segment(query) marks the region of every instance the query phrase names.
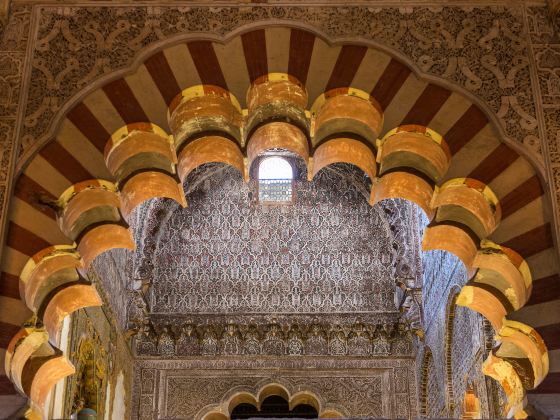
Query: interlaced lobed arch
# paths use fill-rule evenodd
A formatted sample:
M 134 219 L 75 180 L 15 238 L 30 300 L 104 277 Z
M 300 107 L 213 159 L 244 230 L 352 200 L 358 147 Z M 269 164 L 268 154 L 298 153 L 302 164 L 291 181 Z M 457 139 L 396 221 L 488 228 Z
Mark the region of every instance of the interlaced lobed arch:
M 222 43 L 196 39 L 164 48 L 163 42 L 129 70 L 116 73 L 84 90 L 58 114 L 61 119 L 55 138 L 23 164 L 16 188 L 6 250 L 6 276 L 20 282 L 25 304 L 44 321 L 48 335 L 37 325 L 20 331 L 9 346 L 6 372 L 17 382 L 19 368 L 46 346 L 55 355 L 57 331 L 64 316 L 81 307 L 102 304 L 94 286 L 81 273 L 100 254 L 111 248 L 135 248 L 135 242 L 127 226 L 127 218 L 140 203 L 155 197 L 165 197 L 187 206 L 182 183 L 193 169 L 202 164 L 219 161 L 235 167 L 247 180 L 251 161 L 269 148 L 287 149 L 307 161 L 310 181 L 323 168 L 337 162 L 357 165 L 372 181 L 370 204 L 389 198 L 405 198 L 418 204 L 434 222 L 427 228 L 424 249 L 442 249 L 456 254 L 474 274 L 456 301 L 487 316 L 505 343 L 501 353 L 489 358 L 487 372 L 502 382 L 512 382 L 511 413 L 521 410 L 524 390 L 536 387 L 549 370 L 546 349 L 538 333 L 527 325 L 506 320 L 504 315 L 522 307 L 529 299 L 532 277 L 550 275 L 540 263 L 553 254 L 547 200 L 537 172 L 517 146 L 503 144 L 499 127 L 482 111 L 472 96 L 431 79 L 417 77 L 410 69 L 384 50 L 369 48 L 363 43 L 330 44 L 313 33 L 289 27 L 264 29 L 236 31 Z M 48 384 L 41 384 L 40 366 L 29 387 L 21 388 L 40 409 Z M 523 377 L 508 360 L 520 349 L 531 366 L 532 377 Z M 20 306 L 7 322 L 15 326 L 30 314 Z M 359 65 L 349 75 L 340 63 L 354 59 Z M 261 45 L 284 53 L 263 58 Z M 321 67 L 332 69 L 329 79 L 313 73 Z M 305 41 L 298 44 L 288 42 L 295 33 Z M 60 359 L 62 374 L 70 373 L 66 362 Z M 498 365 L 507 367 L 507 377 L 500 376 L 501 369 L 492 369 Z M 66 273 L 54 282 L 50 276 L 62 270 Z M 320 56 L 310 52 L 315 48 L 326 53 Z M 307 109 L 308 99 L 315 99 L 313 107 Z M 238 101 L 248 89 L 247 100 Z M 290 60 L 303 54 L 306 59 Z

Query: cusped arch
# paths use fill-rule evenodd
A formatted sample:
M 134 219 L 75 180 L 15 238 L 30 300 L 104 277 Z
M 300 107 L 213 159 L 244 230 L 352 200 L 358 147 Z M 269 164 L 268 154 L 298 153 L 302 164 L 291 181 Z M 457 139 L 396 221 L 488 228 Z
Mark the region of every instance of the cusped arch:
M 54 219 L 51 212 L 48 207 L 53 208 L 52 201 L 49 201 L 49 197 L 56 198 L 64 188 L 68 188 L 70 184 L 78 184 L 82 181 L 81 176 L 84 172 L 92 171 L 101 173 L 107 170 L 97 166 L 97 161 L 95 157 L 88 161 L 84 155 L 77 152 L 75 156 L 71 154 L 73 161 L 67 165 L 58 165 L 52 158 L 52 153 L 45 153 L 35 156 L 34 161 L 30 162 L 30 156 L 26 155 L 22 162 L 29 158 L 18 168 L 23 169 L 26 163 L 28 164 L 20 178 L 19 188 L 16 188 L 17 198 L 35 207 L 28 211 L 33 215 L 36 213 L 41 215 L 42 218 L 46 217 L 52 220 L 40 227 L 28 223 L 24 220 L 15 211 L 12 215 L 12 227 L 17 226 L 12 231 L 8 245 L 11 255 L 18 253 L 30 256 L 42 248 L 40 247 L 29 253 L 29 247 L 35 247 L 36 244 L 49 244 L 50 238 L 56 237 L 58 231 L 56 227 L 56 223 L 51 223 Z M 492 159 L 496 160 L 495 151 L 501 151 L 501 140 L 509 141 L 504 137 L 499 124 L 496 124 L 496 117 L 488 111 L 487 107 L 483 106 L 483 111 L 472 104 L 477 103 L 477 99 L 466 93 L 461 89 L 453 87 L 453 91 L 460 91 L 464 102 L 471 104 L 469 110 L 473 109 L 480 114 L 486 114 L 487 121 L 482 125 L 490 127 L 488 130 L 490 134 L 486 133 L 487 138 L 483 136 L 476 141 L 483 142 L 486 148 L 484 153 L 476 155 L 474 161 L 480 160 L 477 166 L 472 165 L 465 156 L 455 160 L 456 165 L 451 167 L 450 171 L 453 176 L 449 175 L 452 179 L 466 179 L 478 173 L 485 180 L 484 184 L 488 182 L 486 178 L 491 178 L 491 181 L 498 179 L 504 180 L 498 177 L 505 172 L 505 168 L 500 174 L 495 174 L 491 171 L 483 170 L 493 163 Z M 487 222 L 481 230 L 479 225 L 474 225 L 467 220 L 465 220 L 464 213 L 459 212 L 459 218 L 456 211 L 443 212 L 439 220 L 437 216 L 444 204 L 431 200 L 429 206 L 426 203 L 426 197 L 419 198 L 421 194 L 417 194 L 419 197 L 414 202 L 420 201 L 429 209 L 436 210 L 436 220 L 439 224 L 429 227 L 431 233 L 438 231 L 444 232 L 439 236 L 448 236 L 450 231 L 454 232 L 458 235 L 463 232 L 462 238 L 460 242 L 463 247 L 464 255 L 459 255 L 469 268 L 472 264 L 479 245 L 478 240 L 483 239 L 493 231 L 495 227 Z M 133 190 L 137 192 L 136 187 L 143 194 L 130 198 L 131 203 L 126 202 L 129 195 L 125 190 L 119 191 L 122 200 L 121 204 L 127 214 L 138 204 L 146 199 L 159 196 L 170 196 L 180 203 L 185 205 L 182 188 L 177 188 L 180 180 L 176 179 L 175 167 L 171 166 L 169 172 L 164 174 L 160 171 L 166 169 L 160 167 L 154 168 L 152 164 L 159 162 L 158 159 L 150 161 L 151 166 L 141 167 L 137 168 L 145 170 L 138 174 L 133 170 L 129 175 L 136 177 L 143 177 L 142 182 L 138 182 Z M 507 189 L 499 182 L 500 191 L 496 195 L 497 199 L 506 201 L 510 206 L 501 212 L 511 217 L 514 213 L 527 209 L 524 214 L 535 212 L 535 208 L 529 208 L 531 204 L 537 199 L 534 197 L 535 191 L 540 191 L 539 197 L 543 195 L 544 190 L 540 185 L 539 176 L 539 172 L 527 169 L 525 160 L 517 156 L 514 161 L 522 160 L 525 163 L 519 164 L 526 169 L 523 179 L 517 178 L 517 175 L 513 175 L 513 181 L 505 175 L 502 176 L 508 179 L 507 185 L 509 189 Z M 83 119 L 86 114 L 90 117 L 89 122 L 99 123 L 96 127 L 100 126 L 105 129 L 103 121 L 98 121 L 99 115 L 95 115 L 95 109 L 89 109 L 88 101 L 83 96 L 83 90 L 82 94 L 77 94 L 74 99 L 74 109 L 70 110 L 70 105 L 65 105 L 58 115 L 60 126 L 60 130 L 56 135 L 57 140 L 53 143 L 65 150 L 65 147 L 70 147 L 65 140 L 73 130 L 74 134 L 80 131 L 80 123 L 77 115 Z M 126 70 L 115 73 L 97 81 L 94 85 L 96 89 L 113 78 L 116 79 L 127 73 L 131 78 L 142 65 L 141 58 L 146 58 L 148 52 L 163 51 L 164 46 L 174 44 L 189 37 L 180 38 L 179 37 L 172 40 L 163 41 L 147 49 L 141 54 L 137 58 L 132 67 Z M 126 228 L 123 224 L 113 223 L 117 220 L 110 220 L 110 221 L 87 232 L 92 238 L 89 244 L 91 247 L 97 249 L 95 245 L 99 243 L 103 243 L 101 236 L 107 235 L 107 231 L 118 230 L 122 244 L 132 247 L 129 241 L 130 235 Z M 496 230 L 493 234 L 500 238 L 506 238 L 506 242 L 510 242 L 519 243 L 522 236 L 525 232 L 524 219 L 521 218 L 507 224 L 508 232 Z M 354 163 L 359 161 L 360 165 L 366 168 L 366 172 L 370 178 L 375 178 L 377 171 L 375 160 L 374 151 L 371 151 L 371 157 L 364 149 L 363 153 L 351 154 L 351 158 L 346 160 Z M 119 107 L 115 100 L 109 107 L 115 111 L 113 121 L 107 125 L 112 125 L 115 121 L 124 122 L 128 128 L 128 124 L 149 123 L 146 121 L 131 121 L 137 118 Z M 101 251 L 89 253 L 81 243 L 88 245 L 88 242 L 84 236 L 78 245 L 78 251 L 86 261 L 86 266 L 100 253 L 109 247 L 101 246 Z M 88 133 L 82 132 L 78 139 L 88 145 L 86 148 L 91 149 L 92 144 L 99 150 L 99 139 L 86 138 Z M 471 139 L 467 139 L 461 138 L 461 141 L 454 140 L 450 149 L 457 155 L 460 151 Z M 40 239 L 31 243 L 28 247 L 20 245 L 26 241 L 20 241 L 18 235 L 23 235 L 27 233 L 31 233 Z M 257 27 L 253 26 L 240 28 L 221 40 L 216 42 L 226 42 L 233 39 L 237 36 L 245 31 Z M 552 243 L 545 243 L 541 248 L 537 247 L 530 248 L 525 254 L 532 256 L 553 247 Z M 135 107 L 141 109 L 142 104 L 140 100 L 142 93 L 138 90 L 132 89 L 132 96 L 135 100 Z M 320 148 L 334 143 L 338 146 L 344 142 L 340 143 L 341 138 L 328 139 L 326 140 L 314 151 L 318 153 Z M 441 243 L 436 239 L 428 249 L 443 249 L 449 251 L 453 244 L 445 244 L 441 248 Z M 168 183 L 164 187 L 164 191 L 173 191 L 167 194 L 157 194 L 156 184 L 163 179 Z M 154 191 L 141 191 L 141 185 L 147 182 L 154 185 Z M 429 84 L 426 81 L 436 80 L 430 76 L 422 75 L 420 82 L 424 84 L 426 90 Z M 459 136 L 458 132 L 461 125 L 457 127 L 457 123 L 448 129 L 456 136 Z M 364 143 L 353 138 L 348 138 L 342 137 L 346 142 L 346 146 L 350 142 L 358 141 L 359 145 L 365 147 Z M 40 179 L 38 168 L 47 168 L 44 179 Z M 540 216 L 536 219 L 543 222 L 543 227 L 550 229 L 550 224 L 547 225 L 544 216 Z M 107 95 L 107 88 L 103 93 L 100 90 L 92 91 L 91 95 Z M 536 213 L 545 208 L 547 204 L 538 202 Z M 341 150 L 345 150 L 350 149 L 347 147 L 337 147 L 335 151 L 337 156 L 341 154 Z M 528 185 L 531 187 L 531 194 L 524 194 L 525 190 L 520 187 Z M 366 156 L 365 160 L 367 164 L 363 164 L 358 158 L 358 161 L 356 155 Z M 373 43 L 369 44 L 362 40 L 358 40 L 355 45 L 374 45 Z M 410 171 L 404 171 L 404 173 L 423 179 L 422 177 Z M 399 54 L 393 53 L 387 56 L 389 60 L 393 60 Z M 19 275 L 16 262 L 12 269 L 17 272 L 10 274 L 15 275 Z M 470 231 L 463 229 L 465 225 L 479 237 L 473 237 Z M 122 182 L 116 172 L 112 171 L 117 182 Z M 69 111 L 67 120 L 61 122 L 61 120 L 68 110 Z M 36 199 L 38 193 L 44 194 L 40 201 Z M 514 199 L 517 197 L 522 197 L 522 205 Z M 437 79 L 437 84 L 441 86 L 447 84 Z M 173 163 L 173 153 L 166 157 Z M 441 194 L 448 190 L 444 186 L 449 184 L 443 184 Z M 520 146 L 516 144 L 512 146 L 515 150 L 519 150 Z M 84 99 L 84 103 L 76 104 L 79 99 Z M 413 105 L 420 107 L 424 105 L 420 100 L 420 103 Z M 25 224 L 24 229 L 19 229 L 19 224 Z M 354 134 L 363 137 L 363 133 L 352 133 Z M 438 111 L 444 112 L 445 105 Z M 122 78 L 122 82 L 127 83 L 126 78 Z M 392 118 L 403 117 L 403 115 L 397 115 Z M 117 127 L 113 127 L 109 132 L 113 132 Z M 41 239 L 46 237 L 49 239 L 42 242 Z M 276 121 L 267 121 L 270 125 Z M 430 121 L 426 121 L 424 125 L 429 125 Z M 386 52 L 384 47 L 378 50 L 382 50 Z M 496 135 L 496 131 L 503 136 Z M 524 152 L 525 158 L 529 155 Z M 527 196 L 533 199 L 528 201 Z M 166 133 L 160 137 L 165 138 Z M 483 221 L 488 222 L 488 217 Z M 146 116 L 150 112 L 144 112 Z M 531 155 L 527 159 L 532 160 Z M 84 169 L 76 170 L 76 167 Z M 144 162 L 143 158 L 138 161 Z M 327 158 L 325 162 L 330 163 Z M 93 232 L 99 233 L 95 236 Z M 492 204 L 499 204 L 499 201 Z M 475 209 L 474 212 L 478 211 L 480 209 Z M 249 75 L 249 80 L 253 75 Z M 50 146 L 47 145 L 45 151 Z M 467 173 L 457 173 L 462 171 Z M 76 235 L 77 240 L 80 235 Z M 530 178 L 527 173 L 532 175 Z M 441 200 L 442 195 L 438 196 Z M 414 72 L 414 66 L 411 66 Z M 88 208 L 83 211 L 89 211 Z M 46 201 L 43 196 L 47 197 Z M 493 124 L 489 123 L 489 119 Z M 473 139 L 477 136 L 473 135 Z M 488 172 L 492 172 L 489 176 Z M 103 228 L 103 232 L 99 231 Z M 70 239 L 74 239 L 71 235 Z M 126 181 L 131 181 L 132 178 Z M 72 113 L 79 108 L 79 110 Z M 91 115 L 87 114 L 88 111 Z
M 195 417 L 196 420 L 229 420 L 231 414 L 235 407 L 241 404 L 249 404 L 254 406 L 260 410 L 263 402 L 266 398 L 273 396 L 277 396 L 284 399 L 288 402 L 290 410 L 301 404 L 309 405 L 315 408 L 319 414 L 319 418 L 343 418 L 346 414 L 344 409 L 330 406 L 318 395 L 314 392 L 309 390 L 292 390 L 289 385 L 278 382 L 272 382 L 264 381 L 251 390 L 246 387 L 235 387 L 226 392 L 220 403 L 202 409 Z

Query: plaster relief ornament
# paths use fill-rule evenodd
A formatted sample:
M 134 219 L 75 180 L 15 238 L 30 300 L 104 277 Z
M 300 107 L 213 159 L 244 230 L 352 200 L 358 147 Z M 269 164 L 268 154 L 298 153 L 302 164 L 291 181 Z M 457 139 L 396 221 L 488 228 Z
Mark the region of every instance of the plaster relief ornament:
M 157 354 L 164 357 L 169 355 L 186 356 L 201 354 L 228 355 L 281 355 L 336 356 L 367 356 L 373 358 L 378 354 L 390 354 L 394 356 L 410 355 L 414 354 L 414 344 L 413 335 L 405 321 L 378 327 L 374 324 L 366 325 L 360 322 L 342 324 L 333 322 L 328 334 L 323 325 L 314 320 L 302 323 L 293 321 L 283 326 L 277 322 L 255 321 L 248 325 L 239 323 L 231 319 L 223 323 L 212 323 L 208 318 L 203 326 L 198 326 L 190 320 L 180 324 L 170 324 L 169 319 L 155 320 L 155 326 L 149 322 L 129 331 L 129 335 L 138 335 L 136 342 L 136 354 L 141 357 Z M 149 339 L 153 342 L 153 347 L 146 344 Z M 158 334 L 153 333 L 154 329 L 161 332 Z M 378 353 L 374 352 L 376 344 Z
M 220 345 L 222 354 L 229 355 L 241 354 L 241 335 L 236 324 L 235 324 L 230 320 L 226 326 L 225 330 L 222 334 L 221 341 Z
M 424 335 L 422 317 L 421 297 L 422 289 L 411 288 L 406 286 L 405 282 L 398 281 L 395 296 L 395 301 L 400 312 L 404 315 L 404 319 L 417 336 L 421 337 Z
M 319 355 L 327 353 L 327 341 L 325 337 L 325 333 L 323 329 L 319 323 L 316 320 L 309 329 L 305 343 L 305 354 L 310 355 Z
M 388 329 L 387 325 L 377 325 L 376 327 L 375 336 L 373 342 L 373 353 L 379 355 L 390 355 L 390 345 Z
M 218 353 L 218 341 L 213 327 L 208 325 L 204 330 L 202 341 L 202 355 L 214 355 Z
M 158 340 L 157 349 L 159 354 L 165 356 L 170 356 L 174 355 L 176 351 L 175 348 L 175 342 L 169 327 L 165 326 L 159 336 Z
M 359 319 L 353 326 L 348 338 L 348 351 L 350 354 L 361 355 L 365 356 L 370 355 L 372 350 L 372 346 L 370 336 L 363 323 Z
M 185 325 L 180 328 L 180 334 L 176 344 L 177 348 L 177 355 L 181 356 L 190 355 L 197 355 L 201 352 L 200 345 L 199 341 L 198 334 L 194 325 L 189 320 Z
M 284 342 L 285 338 L 284 333 L 281 328 L 275 320 L 267 326 L 266 335 L 262 345 L 262 350 L 263 354 L 276 355 L 281 355 L 285 354 L 286 350 Z
M 412 338 L 409 330 L 404 323 L 400 322 L 397 326 L 397 330 L 392 342 L 392 354 L 409 354 L 412 349 Z
M 303 334 L 296 323 L 290 329 L 288 336 L 288 355 L 300 355 L 304 354 Z
M 257 355 L 261 353 L 260 341 L 259 332 L 255 324 L 250 324 L 246 333 L 245 334 L 244 339 L 243 350 L 243 354 L 253 355 Z
M 335 325 L 332 330 L 330 334 L 329 341 L 329 354 L 336 355 L 345 355 L 347 351 L 346 348 L 346 338 L 345 334 L 340 325 Z
M 146 355 L 153 355 L 157 354 L 156 338 L 156 334 L 149 320 L 145 320 L 142 325 L 141 325 L 137 336 L 136 347 L 138 353 Z
M 128 309 L 127 313 L 128 323 L 132 325 L 137 325 L 142 323 L 146 318 L 148 314 L 148 308 L 144 296 L 137 292 L 133 292 L 128 305 Z

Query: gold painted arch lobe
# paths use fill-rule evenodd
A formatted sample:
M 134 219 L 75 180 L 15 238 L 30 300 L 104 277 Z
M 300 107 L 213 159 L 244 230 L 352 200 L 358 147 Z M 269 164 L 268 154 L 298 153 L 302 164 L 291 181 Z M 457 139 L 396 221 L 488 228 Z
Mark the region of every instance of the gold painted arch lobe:
M 61 379 L 76 372 L 74 367 L 59 349 L 50 344 L 48 334 L 43 328 L 29 327 L 24 327 L 13 337 L 8 346 L 6 357 L 6 373 L 20 392 L 28 396 L 31 402 L 32 412 L 42 412 L 49 393 L 54 385 Z
M 501 208 L 498 198 L 488 186 L 477 180 L 470 178 L 454 178 L 444 183 L 437 191 L 433 200 L 432 206 L 437 209 L 435 222 L 453 222 L 461 224 L 468 227 L 480 240 L 488 237 L 497 227 L 501 219 Z
M 174 139 L 175 148 L 178 158 L 178 173 L 180 180 L 184 182 L 189 173 L 199 166 L 208 163 L 222 163 L 227 164 L 237 169 L 246 177 L 243 157 L 240 147 L 242 143 L 242 115 L 240 105 L 232 93 L 220 87 L 211 85 L 197 85 L 183 90 L 171 103 L 168 110 L 168 119 Z
M 116 179 L 116 183 L 120 191 L 121 207 L 124 215 L 128 216 L 138 205 L 149 199 L 158 197 L 172 199 L 183 207 L 187 205 L 181 183 L 177 176 L 176 169 L 177 159 L 173 145 L 173 140 L 162 128 L 150 123 L 136 123 L 127 125 L 114 132 L 105 149 L 105 160 L 108 168 Z
M 514 311 L 523 307 L 529 298 L 532 288 L 532 277 L 527 263 L 518 253 L 511 249 L 499 245 L 487 240 L 483 240 L 474 261 L 473 266 L 478 271 L 470 282 L 481 285 L 487 285 L 493 288 L 509 301 Z
M 59 206 L 58 217 L 58 223 L 63 233 L 69 238 L 74 241 L 79 241 L 79 239 L 90 226 L 102 223 L 120 223 L 122 220 L 120 212 L 121 205 L 116 185 L 108 181 L 96 179 L 81 182 L 73 185 L 63 192 L 58 201 Z
M 216 135 L 209 135 L 189 142 L 181 151 L 179 155 L 178 171 L 180 179 L 184 182 L 188 175 L 199 166 L 209 163 L 224 163 L 237 169 L 241 174 L 245 174 L 245 166 L 243 156 L 237 144 L 224 137 Z
M 313 156 L 310 175 L 310 180 L 314 178 L 317 173 L 322 169 L 334 163 L 346 163 L 351 164 L 359 168 L 371 179 L 375 177 L 377 169 L 375 162 L 375 157 L 373 151 L 361 141 L 350 138 L 340 137 L 325 142 L 316 149 Z
M 56 290 L 56 294 L 52 297 L 46 306 L 42 315 L 43 322 L 49 335 L 49 340 L 53 343 L 57 343 L 59 339 L 62 323 L 65 317 L 79 309 L 90 307 L 101 306 L 103 303 L 94 285 L 85 281 L 79 281 Z
M 27 305 L 32 311 L 36 312 L 43 306 L 43 301 L 51 291 L 59 287 L 64 284 L 74 282 L 79 279 L 79 274 L 77 270 L 83 268 L 83 261 L 74 246 L 62 245 L 47 248 L 29 259 L 20 276 L 22 288 L 22 297 Z
M 373 183 L 370 201 L 371 205 L 387 198 L 402 198 L 417 204 L 431 221 L 435 214 L 435 210 L 432 206 L 435 188 L 435 184 L 443 178 L 449 167 L 451 159 L 448 147 L 443 137 L 430 128 L 417 125 L 403 125 L 390 130 L 383 138 L 377 142 L 378 149 L 377 158 L 379 165 L 379 178 Z
M 302 84 L 292 76 L 282 73 L 270 73 L 254 80 L 247 92 L 247 102 L 248 108 L 245 126 L 247 149 L 247 165 L 249 171 L 252 164 L 257 157 L 268 150 L 282 149 L 297 155 L 307 164 L 309 157 L 309 133 L 310 123 L 306 109 L 308 98 L 307 92 Z
M 314 121 L 312 137 L 314 147 L 327 139 L 343 133 L 347 133 L 358 137 L 367 144 L 374 147 L 383 127 L 383 111 L 374 97 L 364 91 L 350 87 L 331 89 L 317 98 L 310 111 L 314 116 Z
M 62 193 L 59 199 L 58 223 L 62 231 L 71 239 L 75 241 L 77 250 L 87 269 L 96 257 L 110 249 L 121 248 L 133 250 L 135 246 L 131 233 L 121 213 L 123 205 L 123 196 L 119 193 L 115 184 L 104 180 L 95 179 L 84 181 L 71 186 Z
M 480 245 L 480 241 L 490 235 L 498 226 L 501 216 L 501 211 L 499 200 L 489 187 L 480 181 L 469 178 L 454 178 L 444 183 L 441 187 L 437 188 L 432 199 L 431 206 L 435 211 L 435 219 L 425 230 L 422 246 L 424 250 L 442 250 L 450 252 L 462 260 L 468 270 L 472 270 L 477 251 Z
M 434 182 L 439 182 L 446 174 L 451 162 L 451 155 L 445 139 L 435 131 L 427 127 L 416 125 L 404 125 L 390 130 L 378 144 L 378 160 L 380 164 L 379 175 L 398 170 L 407 170 L 414 171 Z

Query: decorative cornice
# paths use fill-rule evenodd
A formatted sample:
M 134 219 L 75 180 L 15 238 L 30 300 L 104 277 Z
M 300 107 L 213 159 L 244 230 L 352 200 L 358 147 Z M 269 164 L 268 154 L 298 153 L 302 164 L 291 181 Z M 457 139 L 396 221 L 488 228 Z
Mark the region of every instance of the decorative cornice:
M 401 323 L 367 324 L 357 321 L 350 325 L 320 323 L 317 318 L 308 325 L 297 320 L 279 323 L 275 320 L 266 324 L 239 324 L 232 321 L 225 323 L 217 323 L 195 324 L 189 321 L 181 325 L 170 325 L 147 322 L 130 330 L 127 334 L 135 336 L 134 343 L 137 356 L 184 357 L 193 356 L 244 355 L 252 357 L 259 355 L 288 356 L 357 356 L 368 357 L 391 356 L 412 356 L 414 349 L 414 339 L 406 325 Z

